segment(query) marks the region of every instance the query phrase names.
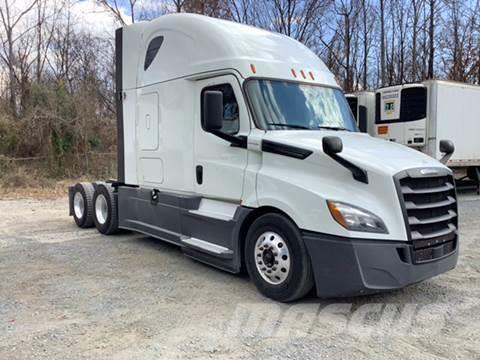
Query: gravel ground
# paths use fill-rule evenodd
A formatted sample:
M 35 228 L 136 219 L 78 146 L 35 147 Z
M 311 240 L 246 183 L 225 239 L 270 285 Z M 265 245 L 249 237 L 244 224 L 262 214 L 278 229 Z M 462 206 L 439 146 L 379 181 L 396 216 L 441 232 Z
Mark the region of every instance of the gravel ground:
M 290 358 L 309 359 L 324 358 L 395 359 L 402 358 L 425 359 L 480 358 L 480 196 L 460 193 L 461 251 L 458 267 L 453 271 L 397 292 L 358 298 L 321 300 L 312 296 L 294 304 L 278 304 L 262 297 L 246 277 L 231 275 L 191 260 L 175 247 L 145 236 L 129 233 L 108 237 L 99 235 L 95 230 L 79 230 L 67 215 L 67 199 L 51 200 L 0 200 L 0 359 L 165 359 L 192 358 L 249 359 L 255 357 L 266 359 Z

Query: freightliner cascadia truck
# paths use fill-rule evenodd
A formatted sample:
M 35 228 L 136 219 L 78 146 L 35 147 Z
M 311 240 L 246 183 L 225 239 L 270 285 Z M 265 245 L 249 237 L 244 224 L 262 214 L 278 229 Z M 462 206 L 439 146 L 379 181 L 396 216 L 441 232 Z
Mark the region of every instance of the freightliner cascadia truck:
M 118 179 L 109 182 L 79 183 L 69 189 L 70 212 L 79 227 L 95 226 L 103 234 L 114 234 L 120 229 L 135 231 L 178 245 L 187 256 L 231 273 L 238 273 L 245 269 L 260 292 L 266 296 L 284 302 L 299 299 L 314 289 L 319 297 L 353 296 L 396 289 L 425 280 L 454 268 L 458 258 L 457 207 L 456 193 L 451 171 L 437 160 L 404 146 L 372 137 L 359 131 L 344 95 L 333 75 L 311 50 L 289 37 L 247 26 L 193 14 L 174 14 L 116 30 L 116 60 L 118 136 Z M 447 140 L 440 144 L 447 157 L 453 150 L 453 144 Z

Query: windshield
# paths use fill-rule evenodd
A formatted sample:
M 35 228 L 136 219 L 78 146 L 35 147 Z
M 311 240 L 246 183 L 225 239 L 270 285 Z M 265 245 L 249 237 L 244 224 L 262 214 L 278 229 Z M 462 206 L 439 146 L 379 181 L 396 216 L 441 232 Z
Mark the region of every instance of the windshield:
M 324 129 L 357 131 L 356 125 L 347 102 L 341 90 L 332 88 L 285 81 L 252 79 L 248 81 L 246 87 L 248 95 L 252 105 L 257 125 L 266 130 L 311 129 Z

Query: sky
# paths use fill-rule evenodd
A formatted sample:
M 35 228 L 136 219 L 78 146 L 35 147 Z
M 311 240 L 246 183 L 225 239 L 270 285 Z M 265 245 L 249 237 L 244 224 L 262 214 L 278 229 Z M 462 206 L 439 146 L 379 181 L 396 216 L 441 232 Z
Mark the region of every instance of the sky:
M 78 30 L 83 30 L 99 37 L 106 38 L 112 37 L 115 29 L 120 26 L 110 11 L 101 6 L 94 0 L 48 0 L 46 2 L 48 9 L 47 13 L 51 13 L 64 2 L 70 2 L 70 8 L 72 17 L 71 22 Z M 33 0 L 6 0 L 10 7 L 10 12 L 13 18 L 31 5 Z M 23 18 L 17 29 L 20 32 L 25 29 L 32 27 L 32 23 L 36 22 L 36 12 L 34 8 L 29 14 Z M 130 18 L 126 7 L 121 7 L 125 20 L 128 24 Z M 123 4 L 127 4 L 128 0 L 121 0 Z M 0 37 L 3 30 L 0 26 Z M 5 6 L 2 0 L 0 6 Z
M 97 38 L 112 40 L 114 37 L 114 32 L 120 25 L 110 11 L 98 4 L 93 0 L 46 0 L 47 10 L 46 12 L 49 17 L 48 21 L 52 21 L 58 13 L 54 10 L 63 3 L 70 3 L 71 18 L 70 22 L 77 32 L 85 32 Z M 19 35 L 35 26 L 37 14 L 35 8 L 19 21 L 14 31 L 14 37 Z M 10 14 L 13 21 L 21 13 L 31 5 L 33 0 L 5 0 L 9 5 Z M 3 87 L 5 82 L 5 71 L 4 64 L 0 61 L 0 91 Z M 5 42 L 5 30 L 0 22 L 0 40 Z M 126 23 L 128 23 L 130 18 L 126 10 L 122 9 Z M 5 7 L 5 2 L 0 0 L 0 7 Z
M 104 37 L 111 37 L 114 31 L 119 25 L 110 11 L 95 2 L 95 0 L 83 0 L 74 3 L 71 9 L 73 15 L 78 21 L 76 22 L 78 27 L 83 30 L 89 32 L 93 32 L 95 36 Z M 127 22 L 129 18 L 129 16 L 124 10 L 124 17 Z

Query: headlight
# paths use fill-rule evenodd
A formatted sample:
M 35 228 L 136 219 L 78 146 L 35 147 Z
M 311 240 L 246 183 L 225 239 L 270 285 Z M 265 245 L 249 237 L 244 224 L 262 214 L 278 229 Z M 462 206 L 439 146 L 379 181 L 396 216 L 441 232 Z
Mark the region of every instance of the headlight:
M 348 230 L 355 231 L 379 233 L 388 233 L 388 230 L 382 220 L 377 216 L 365 210 L 355 206 L 340 202 L 327 200 L 327 205 L 334 219 L 341 225 Z

